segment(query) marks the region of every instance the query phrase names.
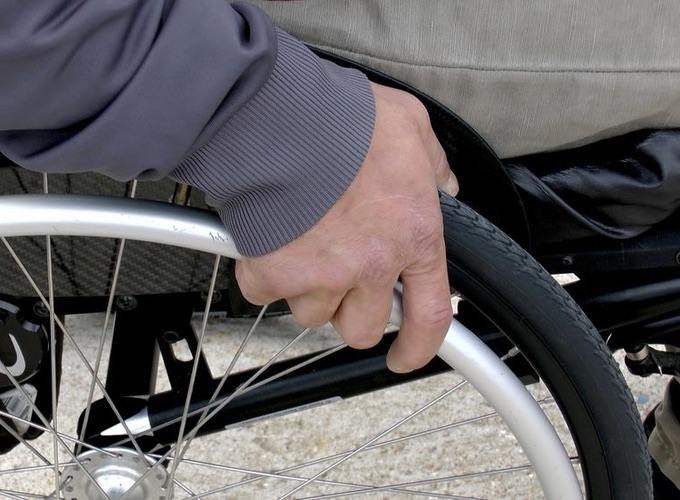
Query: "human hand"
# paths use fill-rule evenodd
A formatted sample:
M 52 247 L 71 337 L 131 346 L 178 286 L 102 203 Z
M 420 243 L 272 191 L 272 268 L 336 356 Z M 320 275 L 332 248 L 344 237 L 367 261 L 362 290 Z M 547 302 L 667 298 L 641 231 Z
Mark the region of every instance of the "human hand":
M 366 349 L 380 342 L 390 315 L 394 283 L 401 277 L 403 288 L 403 321 L 399 334 L 388 352 L 387 361 L 389 368 L 397 372 L 406 372 L 423 366 L 435 355 L 444 337 L 452 317 L 446 266 L 441 213 L 438 200 L 437 185 L 454 196 L 458 189 L 457 181 L 451 173 L 443 150 L 431 128 L 426 110 L 417 99 L 401 91 L 373 84 L 376 106 L 376 121 L 370 147 L 363 165 L 353 183 L 327 214 L 311 229 L 296 240 L 269 254 L 237 261 L 236 275 L 245 298 L 254 304 L 266 304 L 282 298 L 286 299 L 296 320 L 304 326 L 317 327 L 330 321 L 349 346 Z

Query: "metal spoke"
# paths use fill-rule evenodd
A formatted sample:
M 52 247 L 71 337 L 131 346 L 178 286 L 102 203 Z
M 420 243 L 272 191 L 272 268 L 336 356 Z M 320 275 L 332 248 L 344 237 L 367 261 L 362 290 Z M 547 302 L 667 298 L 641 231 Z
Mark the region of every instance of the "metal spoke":
M 259 471 L 238 467 L 214 464 L 216 469 L 248 475 L 253 475 L 257 476 L 254 480 L 258 480 L 268 478 L 287 481 L 300 482 L 307 480 L 302 477 L 286 475 L 280 473 Z M 318 484 L 322 484 L 337 487 L 354 488 L 368 487 L 365 485 L 337 481 L 325 480 L 320 480 Z M 196 498 L 218 494 L 230 489 L 229 487 L 223 487 L 204 492 L 199 496 L 190 497 L 188 500 L 192 500 Z M 193 460 L 184 460 L 188 465 L 211 466 L 211 464 L 203 463 Z
M 49 421 L 31 399 L 24 389 L 18 382 L 15 377 L 11 375 L 2 361 L 0 361 L 0 367 L 2 367 L 7 374 L 9 380 L 14 385 L 15 389 L 21 393 L 32 410 L 41 421 L 45 427 L 52 436 L 53 442 L 58 443 L 55 445 L 57 448 L 55 452 L 57 455 L 59 451 L 58 445 L 61 445 L 74 462 L 78 462 L 75 456 L 66 445 L 55 428 L 49 423 Z M 104 492 L 96 481 L 86 469 L 85 472 L 98 489 L 104 494 Z M 59 485 L 57 484 L 56 490 L 58 491 Z M 55 467 L 52 463 L 50 468 Z
M 211 414 L 205 419 L 206 421 L 221 410 L 236 397 L 247 392 L 250 388 L 252 383 L 278 359 L 282 355 L 291 347 L 298 342 L 312 330 L 307 328 L 280 350 L 254 374 L 245 382 L 231 394 L 221 401 L 219 403 L 216 407 L 212 409 Z M 188 435 L 195 436 L 202 426 L 196 425 Z
M 302 497 L 317 499 L 337 498 L 338 496 L 362 494 L 368 494 L 383 491 L 392 491 L 392 488 L 400 488 L 431 485 L 441 483 L 450 482 L 496 476 L 497 475 L 518 473 L 533 470 L 532 464 L 524 464 L 519 466 L 501 468 L 485 471 L 435 478 L 424 480 L 407 482 L 394 485 L 377 487 L 371 487 L 334 494 L 329 494 L 311 497 Z M 443 496 L 444 498 L 465 499 L 470 499 L 475 500 L 473 497 Z M 578 463 L 578 459 L 573 457 L 571 459 L 572 463 Z M 428 491 L 427 496 L 437 496 Z
M 359 452 L 366 451 L 409 439 L 409 437 L 398 438 L 389 442 L 375 443 L 379 438 L 394 430 L 402 425 L 412 418 L 418 415 L 450 394 L 457 391 L 468 382 L 463 381 L 442 395 L 421 408 L 409 417 L 396 424 L 376 438 L 375 438 L 361 448 L 308 462 L 287 468 L 282 470 L 277 473 L 269 473 L 248 471 L 247 473 L 260 475 L 262 477 L 278 477 L 283 478 L 282 473 L 303 468 L 326 461 L 336 459 L 341 459 L 333 466 L 336 466 L 355 455 Z M 426 435 L 438 431 L 462 425 L 465 423 L 496 415 L 494 413 L 477 418 L 455 424 L 441 427 L 434 431 L 420 433 L 417 435 Z M 258 480 L 260 478 L 252 478 L 241 482 L 221 488 L 215 489 L 212 493 L 220 492 Z M 295 477 L 285 476 L 286 479 L 305 480 Z M 331 469 L 329 468 L 322 472 L 322 474 Z M 216 469 L 222 466 L 215 465 Z M 306 480 L 307 485 L 311 480 Z M 236 469 L 230 467 L 231 471 Z M 410 438 L 416 437 L 413 434 Z
M 381 492 L 397 493 L 401 493 L 402 490 L 398 490 L 394 491 L 390 488 L 382 487 L 376 487 L 374 488 L 369 488 L 361 490 L 355 490 L 339 493 L 308 497 L 300 497 L 300 500 L 314 500 L 335 498 L 347 496 L 349 494 L 369 494 Z M 420 492 L 411 490 L 407 490 L 408 494 L 414 496 L 421 496 L 429 498 L 440 498 L 452 500 L 484 500 L 477 497 L 462 496 L 436 493 L 434 492 Z
M 134 435 L 129 428 L 127 424 L 99 378 L 94 375 L 94 370 L 75 340 L 73 339 L 68 330 L 58 317 L 53 316 L 55 324 L 59 327 L 64 336 L 71 344 L 74 351 L 78 356 L 84 368 L 88 370 L 90 375 L 93 379 L 102 393 L 102 395 L 109 405 L 119 423 L 125 431 L 132 444 L 139 455 L 143 457 L 143 453 L 136 442 Z M 53 309 L 39 288 L 23 263 L 5 237 L 0 237 L 8 251 L 43 304 L 47 307 L 48 311 L 52 314 Z
M 418 433 L 412 434 L 387 441 L 377 442 L 364 447 L 362 451 L 367 451 L 390 445 L 441 432 L 498 416 L 497 412 L 491 412 L 484 415 L 449 424 Z M 282 473 L 296 470 L 314 465 L 331 460 L 339 460 L 343 461 L 358 450 L 354 450 L 336 454 L 300 464 L 278 471 Z M 514 347 L 500 359 L 505 360 L 521 353 Z M 258 480 L 258 478 L 253 478 L 225 487 L 228 489 Z M 536 402 L 541 405 L 554 402 L 554 399 L 550 397 Z M 468 381 L 464 381 L 450 390 L 453 391 L 459 390 Z M 258 386 L 269 380 L 252 385 L 251 388 Z M 226 488 L 221 488 L 216 491 L 224 491 Z
M 385 436 L 402 426 L 428 409 L 458 390 L 468 382 L 463 381 L 420 408 L 410 415 L 406 417 L 368 441 L 363 445 L 354 450 L 346 456 L 340 459 L 330 466 L 326 468 L 309 479 L 302 484 L 287 493 L 281 498 L 284 499 L 289 497 L 306 486 L 360 453 L 372 444 L 377 442 Z
M 236 397 L 245 392 L 254 381 L 282 355 L 289 349 L 307 335 L 312 329 L 305 329 L 281 349 L 266 363 L 254 374 L 235 391 L 223 401 L 204 419 L 203 423 L 207 422 L 212 416 L 220 411 L 231 401 Z M 176 470 L 176 462 L 178 465 L 187 449 L 187 445 L 175 460 L 170 455 L 180 448 L 181 443 L 178 439 L 178 443 L 174 445 L 162 456 L 157 461 L 152 467 L 143 474 L 139 481 L 143 480 L 161 463 L 167 459 L 173 460 L 173 466 Z M 202 425 L 196 426 L 186 434 L 185 439 L 190 440 L 196 436 Z M 182 416 L 182 426 L 186 421 L 189 412 Z M 193 413 L 197 413 L 205 409 L 201 409 Z M 127 493 L 120 498 L 123 500 Z M 146 430 L 145 434 L 151 432 Z M 172 480 L 169 484 L 173 484 Z
M 207 297 L 205 309 L 201 327 L 198 337 L 198 344 L 191 373 L 181 421 L 177 443 L 174 448 L 178 459 L 172 461 L 172 465 L 170 472 L 169 497 L 172 497 L 173 485 L 177 467 L 184 452 L 181 447 L 184 439 L 185 429 L 195 381 L 198 368 L 202 353 L 202 347 L 205 335 L 206 328 L 218 273 L 220 261 L 220 256 L 216 256 Z M 185 451 L 191 443 L 193 436 L 187 436 L 187 441 L 185 447 Z
M 240 359 L 251 338 L 257 329 L 268 308 L 268 303 L 261 308 L 256 319 L 249 329 L 246 335 L 239 345 L 228 366 L 221 378 L 208 403 L 205 408 L 201 410 L 202 413 L 198 420 L 197 426 L 202 426 L 208 419 L 207 415 L 212 405 L 216 400 L 231 374 L 235 366 Z
M 24 473 L 36 471 L 51 470 L 53 467 L 51 463 L 49 463 L 44 465 L 28 466 L 16 468 L 5 470 L 0 471 L 0 475 L 12 474 L 17 473 Z M 72 463 L 64 463 L 64 465 L 69 465 Z
M 216 399 L 201 408 L 192 411 L 187 414 L 187 417 L 193 417 L 201 413 L 205 413 L 212 409 L 191 431 L 196 434 L 204 424 L 210 419 L 225 408 L 227 404 L 239 395 L 243 395 L 259 387 L 265 383 L 269 383 L 276 380 L 301 368 L 326 357 L 346 347 L 346 344 L 341 344 L 322 352 L 311 358 L 287 369 L 260 382 L 250 385 L 246 387 L 245 383 L 237 389 L 238 392 L 233 393 L 221 399 Z M 163 429 L 180 421 L 181 417 L 176 417 L 142 432 L 137 437 L 148 435 Z M 112 446 L 121 446 L 128 442 L 128 438 L 117 442 Z M 237 426 L 240 424 L 235 424 L 232 426 Z
M 254 374 L 231 394 L 219 403 L 204 420 L 202 424 L 195 426 L 189 434 L 187 434 L 194 438 L 204 423 L 208 421 L 213 416 L 221 411 L 227 404 L 240 395 L 244 394 L 250 390 L 252 390 L 252 383 L 278 359 L 282 355 L 289 349 L 308 334 L 312 329 L 306 328 L 278 352 Z
M 189 412 L 186 417 L 193 417 L 201 413 L 197 426 L 201 426 L 215 413 L 209 414 L 208 411 L 220 405 L 224 401 L 221 399 L 217 399 L 221 390 L 226 382 L 240 356 L 244 350 L 248 342 L 265 313 L 268 307 L 266 304 L 260 311 L 254 325 L 252 325 L 243 341 L 240 344 L 238 349 L 225 373 L 222 377 L 218 385 L 208 403 L 202 408 Z M 180 421 L 182 417 L 178 417 L 167 421 L 162 424 L 153 427 L 140 434 L 139 436 L 150 435 Z M 121 446 L 128 442 L 127 440 L 122 440 L 114 443 L 114 446 Z
M 147 470 L 139 480 L 141 481 L 155 470 L 164 459 L 168 458 L 172 459 L 172 464 L 169 476 L 168 496 L 172 497 L 177 467 L 183 455 L 190 444 L 195 434 L 190 434 L 186 436 L 186 444 L 184 450 L 180 449 L 183 442 L 186 424 L 189 413 L 189 409 L 200 358 L 202 354 L 202 347 L 211 305 L 218 273 L 220 262 L 220 256 L 216 256 L 214 263 L 206 304 L 203 316 L 201 329 L 199 333 L 198 343 L 195 356 L 189 383 L 182 416 L 181 416 L 179 433 L 177 443 L 168 451 L 163 459 L 156 462 L 152 467 Z M 169 457 L 172 452 L 175 452 L 176 458 Z M 187 487 L 182 488 L 193 494 Z M 127 494 L 126 492 L 121 498 L 121 500 L 125 498 Z
M 254 374 L 240 387 L 217 406 L 213 411 L 213 413 L 217 413 L 222 410 L 225 406 L 237 396 L 241 394 L 249 385 L 253 381 L 270 366 L 287 350 L 308 334 L 312 330 L 308 328 L 303 331 L 280 350 L 264 365 Z M 157 464 L 171 458 L 171 454 L 178 448 L 181 443 L 178 443 L 173 446 L 158 460 Z M 195 437 L 201 427 L 197 426 L 187 433 L 187 439 Z M 143 480 L 153 469 L 154 466 L 148 470 L 140 480 Z
M 272 376 L 250 386 L 243 390 L 240 394 L 244 394 L 274 381 L 298 370 L 304 367 L 314 363 L 347 347 L 347 345 L 343 343 L 335 346 L 312 357 L 311 358 Z
M 363 489 L 352 490 L 334 494 L 328 494 L 310 497 L 301 497 L 309 499 L 325 499 L 336 498 L 340 496 L 364 494 L 368 494 L 386 491 L 392 491 L 392 488 L 399 488 L 420 486 L 424 486 L 470 479 L 474 479 L 482 477 L 488 477 L 500 474 L 523 472 L 534 469 L 530 464 L 520 466 L 466 474 L 427 479 L 427 480 L 412 481 L 389 486 L 371 487 Z M 468 499 L 477 500 L 473 497 L 465 497 L 446 495 L 442 495 L 443 498 L 462 499 Z M 423 494 L 427 496 L 435 496 L 430 492 Z
M 189 459 L 185 459 L 184 462 L 189 465 L 213 468 L 217 470 L 221 470 L 249 475 L 256 475 L 255 481 L 266 478 L 297 482 L 302 482 L 307 480 L 303 477 L 286 475 L 276 472 L 257 471 L 250 469 L 224 465 L 212 464 Z M 362 491 L 378 487 L 353 483 L 329 480 L 325 479 L 321 479 L 316 483 L 336 487 L 353 488 L 357 491 Z M 214 489 L 186 499 L 191 500 L 203 497 L 211 496 L 226 491 L 232 487 L 228 486 Z M 396 488 L 394 490 L 390 487 L 387 491 L 396 493 L 423 496 L 430 496 L 430 494 L 421 492 L 414 490 L 407 490 Z M 245 483 L 238 483 L 240 485 Z
M 50 433 L 54 432 L 65 442 L 69 442 L 78 446 L 103 453 L 111 456 L 115 456 L 115 453 L 110 452 L 102 448 L 97 447 L 84 441 L 78 439 L 67 434 L 61 433 L 47 427 L 41 426 L 34 422 L 29 421 L 3 411 L 0 411 L 0 416 L 19 421 L 24 424 L 45 433 Z
M 80 438 L 80 440 L 84 440 L 86 430 L 88 426 L 91 409 L 91 404 L 94 397 L 94 392 L 100 368 L 104 347 L 109 329 L 109 323 L 112 313 L 115 296 L 126 242 L 125 238 L 118 241 L 118 249 L 114 266 L 114 270 L 108 298 L 100 339 L 93 369 L 94 373 L 90 383 L 88 393 Z M 129 198 L 135 198 L 137 187 L 137 180 L 133 180 L 130 189 Z
M 35 456 L 46 464 L 52 467 L 52 466 L 49 460 L 26 440 L 12 428 L 12 426 L 4 420 L 0 418 L 0 426 L 7 432 L 15 439 L 22 444 L 32 452 Z M 13 417 L 5 412 L 0 411 L 0 416 L 8 415 L 11 419 Z
M 57 394 L 56 338 L 54 304 L 54 288 L 52 262 L 52 255 L 51 238 L 48 234 L 46 237 L 46 257 L 48 284 L 49 318 L 49 334 L 50 350 L 51 372 L 51 387 L 52 427 L 55 431 L 53 438 L 54 470 L 55 478 L 55 490 L 59 490 L 59 478 L 60 474 L 59 465 L 59 443 L 56 436 L 58 428 L 57 401 Z M 48 178 L 46 173 L 43 173 L 43 190 L 45 194 L 49 194 Z
M 22 500 L 28 498 L 37 498 L 44 499 L 44 496 L 40 495 L 29 494 L 0 489 L 0 494 L 7 498 L 12 499 Z
M 56 486 L 55 490 L 59 491 L 59 449 L 58 444 L 62 445 L 73 460 L 77 462 L 77 458 L 65 445 L 59 436 L 56 425 L 56 397 L 57 392 L 56 383 L 56 360 L 55 356 L 56 346 L 56 337 L 54 333 L 57 325 L 72 344 L 73 349 L 78 355 L 84 367 L 89 370 L 90 374 L 99 387 L 119 422 L 123 427 L 140 457 L 144 456 L 132 433 L 83 353 L 59 318 L 55 316 L 53 287 L 49 285 L 48 298 L 46 299 L 23 263 L 5 237 L 0 237 L 6 248 L 42 302 L 48 309 L 50 316 L 50 329 L 52 364 L 52 397 L 53 419 L 55 425 L 51 425 L 41 412 L 11 375 L 7 375 L 17 389 L 22 393 L 33 410 L 52 435 L 55 458 L 54 462 Z M 104 496 L 106 495 L 99 484 L 86 469 L 82 469 Z M 52 282 L 51 269 L 51 252 L 48 252 L 48 283 Z M 47 245 L 48 251 L 51 246 L 48 237 Z M 1 367 L 5 368 L 4 364 L 0 363 Z
M 440 496 L 432 493 L 424 493 L 412 490 L 405 490 L 404 488 L 421 485 L 464 480 L 468 479 L 522 471 L 532 469 L 530 464 L 517 467 L 498 469 L 494 470 L 416 482 L 412 482 L 380 487 L 356 485 L 351 483 L 318 479 L 314 480 L 315 483 L 342 487 L 358 487 L 362 488 L 335 494 L 331 494 L 312 498 L 331 498 L 349 494 L 387 491 L 395 493 L 414 494 L 429 496 Z M 297 470 L 331 460 L 345 459 L 356 453 L 356 449 L 321 458 L 286 468 L 276 472 L 255 471 L 251 469 L 186 460 L 188 464 L 196 465 L 245 474 L 258 477 L 251 478 L 203 493 L 201 497 L 219 493 L 257 481 L 267 477 L 271 478 L 297 482 L 308 481 L 304 478 L 285 474 L 292 471 Z M 360 451 L 364 452 L 441 432 L 499 416 L 495 411 L 486 414 L 456 422 L 435 428 L 386 441 L 374 442 L 367 446 L 362 447 Z M 458 390 L 468 382 L 463 381 L 443 395 L 419 409 L 417 414 L 438 402 L 449 394 Z M 537 402 L 542 405 L 552 403 L 552 398 L 547 398 Z M 446 495 L 442 495 L 443 498 L 471 498 Z M 404 420 L 390 429 L 394 430 L 408 419 Z

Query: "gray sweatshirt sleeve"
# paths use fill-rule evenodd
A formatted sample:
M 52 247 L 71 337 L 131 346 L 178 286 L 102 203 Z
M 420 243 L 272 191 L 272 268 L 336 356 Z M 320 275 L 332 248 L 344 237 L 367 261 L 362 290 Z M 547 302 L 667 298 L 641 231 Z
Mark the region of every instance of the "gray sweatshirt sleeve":
M 27 2 L 23 0 L 0 0 L 0 150 L 19 165 L 36 171 L 71 172 L 96 171 L 120 180 L 161 178 L 167 175 L 202 189 L 234 236 L 240 251 L 250 256 L 270 252 L 304 233 L 326 213 L 352 181 L 365 157 L 371 138 L 375 106 L 369 84 L 361 74 L 323 62 L 290 36 L 275 28 L 264 13 L 250 4 L 230 4 L 222 0 L 176 1 L 120 0 Z

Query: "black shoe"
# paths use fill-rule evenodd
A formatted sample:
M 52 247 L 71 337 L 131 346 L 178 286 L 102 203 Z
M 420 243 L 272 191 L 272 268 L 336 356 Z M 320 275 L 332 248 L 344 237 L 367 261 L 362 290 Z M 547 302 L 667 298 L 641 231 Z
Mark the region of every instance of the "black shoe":
M 670 479 L 663 474 L 655 460 L 651 459 L 654 500 L 680 500 L 680 491 Z M 674 412 L 679 416 L 678 407 L 680 404 L 680 386 L 673 378 L 669 384 L 671 392 L 671 402 Z M 643 424 L 645 433 L 648 439 L 656 425 L 655 416 L 655 411 L 659 405 L 657 404 L 648 414 L 645 418 Z

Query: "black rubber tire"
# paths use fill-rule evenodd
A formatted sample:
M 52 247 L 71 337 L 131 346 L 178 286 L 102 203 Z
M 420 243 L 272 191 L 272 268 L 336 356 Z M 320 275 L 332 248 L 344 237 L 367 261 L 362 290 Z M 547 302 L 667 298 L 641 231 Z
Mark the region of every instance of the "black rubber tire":
M 562 287 L 529 255 L 499 230 L 468 208 L 450 197 L 442 195 L 442 203 L 450 282 L 462 296 L 469 300 L 515 344 L 551 391 L 569 426 L 579 454 L 585 479 L 587 497 L 593 499 L 652 499 L 651 473 L 643 428 L 631 394 L 619 369 L 597 331 Z

